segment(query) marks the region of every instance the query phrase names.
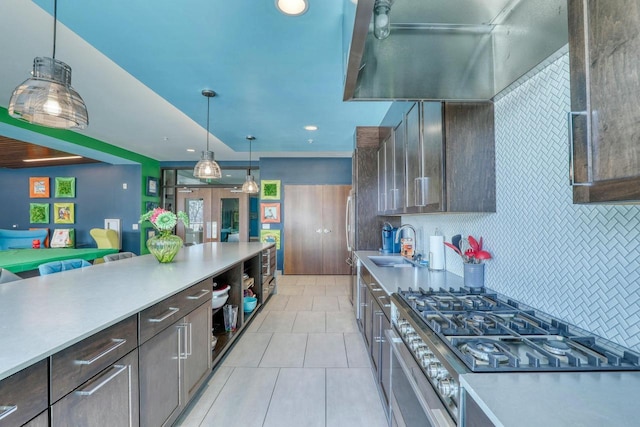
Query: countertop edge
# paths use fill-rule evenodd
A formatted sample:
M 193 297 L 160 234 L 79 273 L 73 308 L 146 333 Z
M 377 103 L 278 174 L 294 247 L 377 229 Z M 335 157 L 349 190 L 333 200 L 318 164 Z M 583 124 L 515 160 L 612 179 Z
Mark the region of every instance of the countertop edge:
M 0 381 L 66 348 L 210 277 L 215 276 L 271 247 L 272 243 L 242 242 L 238 243 L 210 243 L 182 248 L 173 263 L 159 264 L 151 254 L 45 276 L 39 276 L 3 284 L 0 288 L 0 333 L 3 337 L 3 344 L 0 348 Z M 137 298 L 130 301 L 131 305 L 122 307 L 127 299 L 115 294 L 130 286 L 139 286 Z M 82 322 L 81 333 L 59 333 L 56 328 L 64 328 L 65 322 Z M 73 302 L 64 305 L 65 296 L 71 299 L 87 298 L 87 307 L 74 307 Z M 95 322 L 80 316 L 93 312 L 103 314 Z M 49 318 L 61 319 L 61 326 L 51 325 L 43 320 Z M 61 309 L 57 312 L 45 303 L 54 299 Z M 111 293 L 107 288 L 109 277 L 116 282 Z M 43 339 L 51 342 L 40 345 L 31 341 Z M 49 334 L 57 335 L 61 338 L 49 340 Z M 57 287 L 60 293 L 51 293 L 52 287 Z M 28 346 L 32 351 L 20 351 Z M 34 324 L 43 326 L 34 329 Z M 77 310 L 77 318 L 72 317 Z

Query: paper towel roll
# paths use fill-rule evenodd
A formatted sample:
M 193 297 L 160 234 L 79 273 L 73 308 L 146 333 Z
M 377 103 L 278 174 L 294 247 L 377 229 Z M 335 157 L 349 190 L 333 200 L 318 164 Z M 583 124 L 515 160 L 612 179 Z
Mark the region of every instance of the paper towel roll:
M 429 241 L 429 268 L 432 270 L 442 270 L 445 268 L 444 263 L 444 237 L 439 235 L 434 236 L 430 236 Z

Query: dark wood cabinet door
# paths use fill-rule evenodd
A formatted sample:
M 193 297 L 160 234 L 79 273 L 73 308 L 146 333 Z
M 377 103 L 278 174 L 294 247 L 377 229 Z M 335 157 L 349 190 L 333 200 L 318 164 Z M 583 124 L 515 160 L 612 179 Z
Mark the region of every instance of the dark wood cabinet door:
M 186 395 L 186 401 L 189 401 L 197 391 L 203 379 L 207 376 L 210 371 L 211 355 L 211 304 L 205 303 L 185 317 L 185 323 L 187 326 L 184 345 L 187 356 L 184 362 L 184 388 Z
M 446 156 L 445 164 L 446 182 L 446 212 L 496 212 L 494 117 L 493 102 L 471 103 L 452 103 L 446 102 L 444 116 L 445 120 Z
M 181 360 L 184 356 L 183 351 L 180 347 L 184 329 L 181 321 L 164 330 L 143 344 L 139 349 L 140 371 L 140 426 L 162 426 L 170 419 L 176 417 L 181 407 Z
M 637 107 L 637 101 L 640 96 L 640 81 L 637 77 L 637 71 L 640 66 L 640 5 L 636 0 L 598 1 L 569 0 L 569 36 L 571 80 L 571 109 L 570 124 L 572 132 L 573 163 L 571 172 L 574 185 L 574 203 L 589 203 L 640 200 L 640 111 Z

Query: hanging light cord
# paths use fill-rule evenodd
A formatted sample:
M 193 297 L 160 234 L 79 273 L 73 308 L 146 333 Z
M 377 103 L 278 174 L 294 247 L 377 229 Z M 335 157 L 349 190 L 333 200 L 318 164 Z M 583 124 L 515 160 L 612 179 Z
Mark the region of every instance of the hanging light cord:
M 209 150 L 209 128 L 210 108 L 210 97 L 207 97 L 207 132 L 206 141 L 207 153 Z
M 249 172 L 249 176 L 251 173 L 251 168 L 252 164 L 251 160 L 252 156 L 252 149 L 251 151 L 252 143 L 252 139 L 249 139 L 250 145 L 250 155 Z
M 52 59 L 55 59 L 56 50 L 56 46 L 57 20 L 57 0 L 54 0 L 54 16 L 53 37 L 53 52 Z

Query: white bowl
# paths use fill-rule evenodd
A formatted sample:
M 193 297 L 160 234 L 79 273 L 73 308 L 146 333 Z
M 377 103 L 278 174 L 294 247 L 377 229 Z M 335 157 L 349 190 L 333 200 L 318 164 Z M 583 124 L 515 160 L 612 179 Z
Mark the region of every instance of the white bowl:
M 231 287 L 227 285 L 226 287 L 217 290 L 213 290 L 212 295 L 212 308 L 214 309 L 222 307 L 226 302 L 229 296 L 228 293 Z

